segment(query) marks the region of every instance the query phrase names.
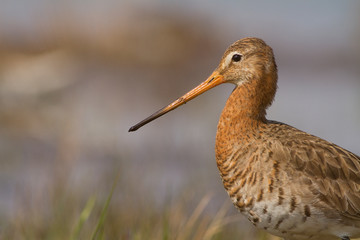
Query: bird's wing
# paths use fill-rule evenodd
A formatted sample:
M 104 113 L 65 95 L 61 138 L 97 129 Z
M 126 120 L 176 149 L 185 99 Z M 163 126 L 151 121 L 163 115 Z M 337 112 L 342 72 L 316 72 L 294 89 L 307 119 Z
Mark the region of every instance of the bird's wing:
M 360 220 L 360 157 L 334 144 L 328 142 L 315 136 L 308 134 L 294 128 L 287 126 L 291 136 L 282 141 L 283 151 L 288 152 L 290 159 L 289 164 L 295 171 L 299 171 L 309 179 L 312 183 L 311 191 L 318 197 L 318 200 L 337 210 L 340 214 L 355 220 Z

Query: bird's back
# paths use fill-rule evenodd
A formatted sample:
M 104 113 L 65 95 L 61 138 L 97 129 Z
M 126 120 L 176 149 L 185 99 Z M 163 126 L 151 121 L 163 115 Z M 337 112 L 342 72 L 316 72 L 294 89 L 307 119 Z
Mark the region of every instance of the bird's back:
M 336 145 L 287 125 L 277 122 L 269 121 L 260 126 L 255 133 L 240 144 L 233 147 L 233 151 L 226 160 L 217 158 L 219 169 L 223 178 L 224 185 L 233 201 L 240 211 L 246 215 L 253 224 L 274 234 L 289 239 L 329 239 L 344 236 L 360 237 L 360 157 Z

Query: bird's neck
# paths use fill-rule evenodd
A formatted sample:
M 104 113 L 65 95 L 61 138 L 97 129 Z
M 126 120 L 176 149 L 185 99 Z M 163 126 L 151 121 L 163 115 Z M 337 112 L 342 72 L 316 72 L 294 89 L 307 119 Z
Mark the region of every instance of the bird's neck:
M 257 138 L 259 132 L 259 128 L 267 122 L 266 118 L 265 118 L 267 106 L 271 103 L 272 99 L 264 99 L 263 94 L 265 94 L 264 89 L 255 84 L 245 84 L 242 85 L 235 88 L 227 101 L 220 118 L 218 125 L 216 140 L 216 159 L 222 161 L 229 158 L 233 153 L 235 146 L 245 145 Z

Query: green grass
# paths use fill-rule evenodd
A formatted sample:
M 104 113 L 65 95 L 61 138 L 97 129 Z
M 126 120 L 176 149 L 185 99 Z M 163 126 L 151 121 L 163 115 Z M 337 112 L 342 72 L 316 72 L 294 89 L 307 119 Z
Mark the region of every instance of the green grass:
M 80 231 L 81 231 L 84 224 L 88 219 L 94 207 L 96 200 L 97 199 L 93 196 L 94 197 L 90 197 L 85 206 L 79 217 L 79 219 L 74 229 L 70 238 L 70 240 L 74 240 L 79 239 Z M 113 192 L 112 190 L 111 194 Z
M 213 199 L 211 194 L 206 195 L 199 199 L 185 190 L 178 196 L 172 196 L 171 200 L 161 204 L 157 204 L 154 198 L 149 194 L 145 194 L 145 198 L 140 199 L 138 195 L 126 189 L 127 184 L 118 172 L 112 180 L 104 179 L 104 188 L 95 188 L 91 195 L 83 196 L 81 190 L 61 179 L 49 181 L 49 186 L 35 195 L 33 199 L 29 198 L 32 193 L 26 193 L 21 199 L 17 212 L 14 217 L 2 225 L 0 239 L 37 239 L 57 240 L 68 239 L 72 240 L 83 239 L 92 239 L 96 240 L 109 239 L 139 240 L 143 239 L 182 240 L 191 239 L 195 240 L 246 239 L 256 239 L 261 240 L 276 239 L 262 232 L 241 230 L 241 215 L 229 210 L 233 207 L 228 201 L 215 212 L 209 210 L 209 205 Z
M 116 177 L 110 192 L 108 196 L 104 206 L 101 212 L 101 214 L 99 220 L 93 233 L 91 238 L 92 240 L 103 239 L 104 229 L 104 225 L 109 205 L 113 195 L 115 189 L 120 176 L 118 173 L 117 177 Z

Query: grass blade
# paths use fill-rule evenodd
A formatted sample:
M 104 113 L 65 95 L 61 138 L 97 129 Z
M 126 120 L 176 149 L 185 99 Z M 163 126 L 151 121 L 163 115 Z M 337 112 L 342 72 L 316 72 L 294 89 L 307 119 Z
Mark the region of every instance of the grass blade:
M 76 226 L 70 239 L 73 240 L 79 239 L 80 232 L 82 228 L 84 223 L 89 217 L 94 207 L 96 201 L 96 197 L 94 196 L 92 196 L 87 202 L 84 208 L 81 213 L 78 221 Z
M 109 205 L 118 181 L 120 176 L 120 174 L 118 174 L 115 179 L 112 186 L 111 190 L 109 194 L 106 202 L 103 209 L 102 209 L 99 221 L 98 222 L 95 230 L 92 235 L 91 239 L 93 240 L 97 239 L 97 235 L 100 233 L 99 239 L 101 239 L 102 238 L 103 228 L 107 212 Z

